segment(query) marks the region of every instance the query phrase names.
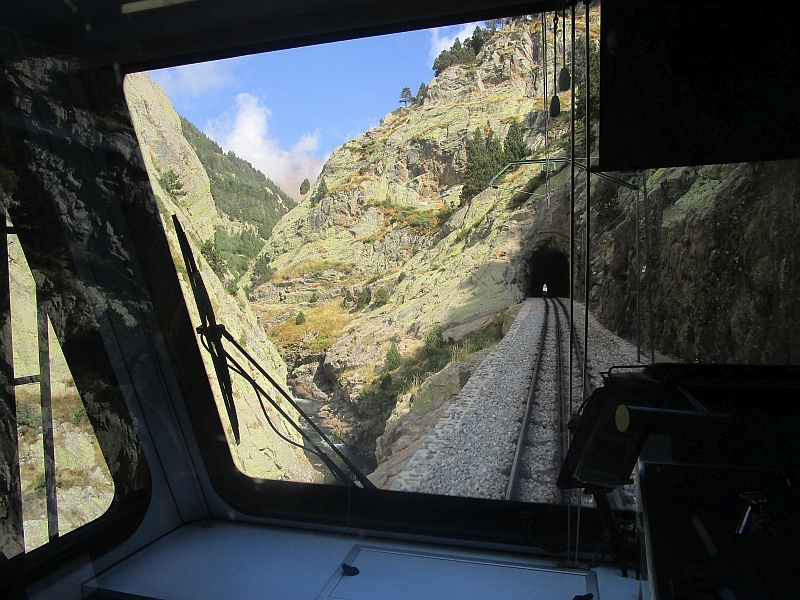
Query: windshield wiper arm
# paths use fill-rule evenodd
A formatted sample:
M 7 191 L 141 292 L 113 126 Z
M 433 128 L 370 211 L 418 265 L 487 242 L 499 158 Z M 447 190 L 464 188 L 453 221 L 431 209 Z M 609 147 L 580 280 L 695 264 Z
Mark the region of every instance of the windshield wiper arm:
M 236 340 L 221 323 L 217 323 L 208 293 L 196 264 L 188 240 L 176 215 L 172 217 L 202 324 L 196 330 L 207 343 L 203 344 L 211 355 L 237 445 L 240 443 L 238 420 L 232 392 L 232 386 L 228 362 L 230 360 L 236 372 L 245 378 L 260 398 L 262 394 L 284 418 L 313 448 L 312 452 L 317 455 L 340 483 L 346 485 L 355 479 L 365 488 L 377 488 L 355 465 L 351 460 L 338 449 L 286 391 Z M 227 353 L 222 344 L 223 338 L 230 342 L 270 383 L 290 404 L 297 412 L 344 463 L 352 475 L 351 478 L 321 449 L 311 439 L 301 426 L 296 423 L 263 388 Z M 274 428 L 262 404 L 262 409 L 270 425 Z

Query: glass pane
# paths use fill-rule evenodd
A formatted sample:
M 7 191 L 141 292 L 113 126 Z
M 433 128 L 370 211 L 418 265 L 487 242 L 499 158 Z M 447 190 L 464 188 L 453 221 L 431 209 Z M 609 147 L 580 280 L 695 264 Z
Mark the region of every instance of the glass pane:
M 48 319 L 50 387 L 57 510 L 57 533 L 62 535 L 101 516 L 109 508 L 114 496 L 114 487 L 112 479 L 55 333 Z M 38 547 L 49 541 L 47 495 L 45 468 L 41 391 L 38 382 L 16 386 L 20 465 L 23 500 L 23 518 L 26 552 Z M 37 321 L 36 284 L 15 234 L 9 236 L 8 249 L 9 253 L 14 370 L 16 378 L 39 376 L 39 334 Z
M 384 489 L 557 504 L 569 501 L 555 485 L 570 438 L 566 423 L 613 365 L 643 366 L 655 361 L 798 364 L 796 285 L 793 213 L 776 165 L 720 165 L 592 175 L 588 211 L 586 167 L 597 164 L 599 129 L 599 5 L 577 8 L 576 20 L 554 13 L 300 49 L 127 77 L 126 92 L 153 185 L 165 217 L 176 213 L 186 229 L 219 318 L 291 392 L 298 404 L 377 486 Z M 311 453 L 298 454 L 269 429 L 252 389 L 234 376 L 234 397 L 243 437 L 237 446 L 221 394 L 217 404 L 237 466 L 250 476 L 332 482 L 330 475 Z M 358 96 L 389 95 L 380 120 L 332 143 L 318 132 L 313 144 L 292 146 L 272 131 L 291 131 L 299 141 L 312 119 L 309 102 L 334 123 L 338 117 L 326 105 L 365 110 Z M 414 60 L 426 64 L 423 86 L 366 82 L 376 72 L 406 73 Z M 521 433 L 532 373 L 541 354 L 540 378 L 535 387 L 527 433 Z M 635 508 L 635 486 L 627 485 L 613 494 L 613 508 Z M 278 429 L 288 436 L 291 419 L 277 419 Z M 255 188 L 265 210 L 251 212 Z M 186 273 L 182 272 L 188 303 L 195 311 Z M 391 52 L 400 39 L 409 53 Z M 379 55 L 379 68 L 366 60 Z M 414 53 L 421 44 L 431 55 Z

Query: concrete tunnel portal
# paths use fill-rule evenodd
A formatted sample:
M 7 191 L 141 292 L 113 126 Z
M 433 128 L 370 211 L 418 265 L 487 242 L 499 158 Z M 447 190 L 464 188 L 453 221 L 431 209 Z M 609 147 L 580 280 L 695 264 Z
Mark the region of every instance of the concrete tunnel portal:
M 569 273 L 569 260 L 566 254 L 549 247 L 545 247 L 535 251 L 528 262 L 529 270 L 527 292 L 527 297 L 542 297 L 544 283 L 548 288 L 548 297 L 568 297 L 570 280 Z

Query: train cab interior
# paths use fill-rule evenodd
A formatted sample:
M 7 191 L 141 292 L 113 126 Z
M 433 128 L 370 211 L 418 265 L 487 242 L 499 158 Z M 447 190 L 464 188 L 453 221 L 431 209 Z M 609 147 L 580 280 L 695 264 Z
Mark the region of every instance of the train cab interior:
M 178 279 L 192 265 L 170 247 L 142 158 L 122 89 L 127 73 L 430 27 L 575 8 L 575 2 L 496 0 L 434 0 L 424 3 L 390 3 L 373 0 L 5 0 L 0 17 L 0 201 L 6 224 L 0 235 L 0 597 L 9 599 L 400 598 L 697 599 L 796 598 L 800 587 L 800 374 L 797 345 L 779 365 L 656 363 L 632 374 L 624 369 L 606 373 L 605 384 L 583 402 L 558 487 L 581 490 L 587 499 L 582 513 L 562 506 L 381 490 L 338 466 L 338 483 L 321 485 L 248 477 L 233 462 L 203 355 L 226 339 L 208 314 L 195 323 Z M 800 52 L 795 41 L 800 8 L 784 0 L 736 5 L 709 0 L 602 0 L 598 161 L 588 171 L 610 173 L 705 164 L 800 160 Z M 80 406 L 64 417 L 94 430 L 95 449 L 107 466 L 105 496 L 84 499 L 107 507 L 100 517 L 67 532 L 52 517 L 41 524 L 46 543 L 26 551 L 21 485 L 23 416 L 16 406 L 24 385 L 39 384 L 42 421 L 62 408 L 50 402 L 48 338 L 57 339 Z M 32 334 L 40 341 L 29 372 L 19 372 L 12 330 L 9 262 L 23 255 L 31 271 Z M 606 501 L 608 491 L 637 479 L 637 510 L 620 510 Z M 44 429 L 45 477 L 38 483 L 44 496 L 56 498 L 50 417 L 50 450 Z M 787 200 L 800 215 L 796 182 L 787 182 Z M 207 349 L 197 340 L 200 329 L 211 334 Z M 74 464 L 70 476 L 95 477 Z M 202 279 L 191 283 L 202 305 Z

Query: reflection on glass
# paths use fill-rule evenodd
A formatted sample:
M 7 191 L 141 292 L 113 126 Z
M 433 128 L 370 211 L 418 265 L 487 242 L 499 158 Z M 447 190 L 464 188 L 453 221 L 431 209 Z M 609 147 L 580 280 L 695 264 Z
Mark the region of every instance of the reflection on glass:
M 15 389 L 16 398 L 25 550 L 29 551 L 45 544 L 54 534 L 63 535 L 101 516 L 109 508 L 114 496 L 113 481 L 52 326 L 48 320 L 50 400 L 52 419 L 52 438 L 55 469 L 55 503 L 58 511 L 48 519 L 48 487 L 45 464 L 45 441 L 48 435 L 43 429 L 41 389 L 38 382 L 17 385 Z M 8 249 L 9 257 L 14 371 L 16 379 L 40 377 L 39 334 L 37 319 L 36 284 L 15 235 L 9 235 Z

